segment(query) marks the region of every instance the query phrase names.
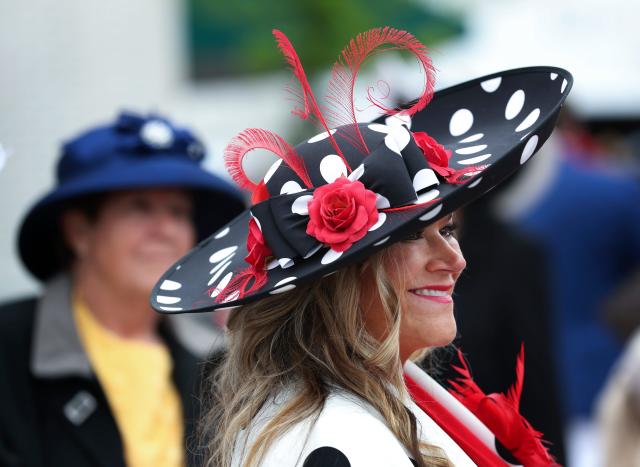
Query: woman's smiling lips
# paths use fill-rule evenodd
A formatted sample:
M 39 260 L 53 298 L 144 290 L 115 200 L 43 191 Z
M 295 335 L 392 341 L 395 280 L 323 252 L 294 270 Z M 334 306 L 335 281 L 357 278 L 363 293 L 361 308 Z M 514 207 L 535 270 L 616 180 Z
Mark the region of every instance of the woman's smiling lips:
M 452 300 L 451 293 L 453 288 L 453 284 L 449 284 L 447 285 L 428 285 L 421 287 L 409 290 L 412 294 L 418 297 L 423 299 L 427 299 L 439 303 L 452 303 L 453 299 Z

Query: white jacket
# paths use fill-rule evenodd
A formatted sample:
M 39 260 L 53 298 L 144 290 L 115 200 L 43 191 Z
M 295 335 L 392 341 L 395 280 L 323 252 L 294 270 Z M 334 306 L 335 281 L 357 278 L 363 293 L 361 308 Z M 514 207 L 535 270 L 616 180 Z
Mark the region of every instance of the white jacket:
M 379 413 L 368 403 L 343 391 L 336 390 L 330 394 L 323 409 L 315 420 L 307 419 L 293 426 L 282 436 L 271 445 L 261 463 L 261 467 L 318 467 L 322 466 L 341 467 L 414 467 L 407 451 L 388 428 Z M 410 400 L 405 404 L 414 414 L 417 421 L 419 438 L 428 443 L 442 448 L 454 465 L 462 467 L 475 465 L 462 449 L 427 415 Z M 240 433 L 232 466 L 240 467 L 245 454 L 244 447 L 251 445 L 254 438 L 282 405 L 291 397 L 291 393 L 280 395 L 262 409 L 248 432 Z

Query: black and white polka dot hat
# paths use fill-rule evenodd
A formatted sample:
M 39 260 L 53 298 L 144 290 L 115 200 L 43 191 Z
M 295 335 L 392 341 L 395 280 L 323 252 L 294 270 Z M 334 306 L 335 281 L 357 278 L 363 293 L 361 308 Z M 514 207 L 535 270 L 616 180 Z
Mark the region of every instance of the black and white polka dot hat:
M 390 115 L 371 124 L 353 123 L 338 126 L 331 123 L 345 122 L 345 112 L 325 109 L 326 121 L 316 104 L 296 53 L 282 32 L 273 31 L 301 86 L 303 108 L 296 111 L 303 117 L 314 115 L 327 130 L 292 148 L 278 136 L 265 130 L 247 129 L 232 141 L 226 151 L 227 167 L 237 183 L 253 192 L 253 205 L 190 252 L 167 271 L 152 290 L 151 307 L 162 313 L 202 312 L 237 306 L 268 296 L 286 292 L 367 257 L 448 214 L 486 193 L 527 161 L 549 137 L 572 84 L 572 75 L 563 69 L 551 67 L 522 68 L 489 75 L 434 93 L 431 64 L 422 45 L 407 32 L 384 28 L 361 34 L 344 52 L 334 68 L 328 101 L 345 110 L 344 92 L 338 87 L 352 86 L 360 63 L 376 48 L 405 49 L 417 56 L 425 72 L 425 92 L 414 104 L 399 112 L 388 109 Z M 257 185 L 249 180 L 242 170 L 242 159 L 251 149 L 270 149 L 280 157 Z M 411 131 L 411 114 L 421 112 L 422 132 Z M 383 107 L 380 102 L 368 97 L 374 104 Z

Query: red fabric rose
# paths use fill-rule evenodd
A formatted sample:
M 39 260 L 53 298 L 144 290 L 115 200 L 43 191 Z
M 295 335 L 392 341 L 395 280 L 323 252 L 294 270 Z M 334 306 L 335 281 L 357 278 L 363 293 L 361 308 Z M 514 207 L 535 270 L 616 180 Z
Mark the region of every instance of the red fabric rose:
M 267 259 L 273 255 L 271 249 L 266 244 L 262 233 L 255 218 L 252 217 L 249 222 L 249 232 L 247 238 L 247 248 L 248 254 L 245 258 L 245 261 L 252 265 L 257 271 L 263 270 L 265 268 Z
M 345 251 L 351 247 L 353 243 L 365 236 L 369 228 L 377 222 L 378 218 L 375 193 L 366 189 L 360 181 L 350 181 L 345 177 L 340 177 L 332 183 L 318 187 L 314 192 L 313 199 L 308 203 L 309 218 L 306 233 L 339 252 Z
M 413 134 L 415 142 L 423 152 L 433 170 L 441 176 L 446 178 L 456 173 L 457 172 L 449 167 L 449 159 L 451 155 L 451 150 L 446 149 L 433 138 L 424 132 L 414 132 Z

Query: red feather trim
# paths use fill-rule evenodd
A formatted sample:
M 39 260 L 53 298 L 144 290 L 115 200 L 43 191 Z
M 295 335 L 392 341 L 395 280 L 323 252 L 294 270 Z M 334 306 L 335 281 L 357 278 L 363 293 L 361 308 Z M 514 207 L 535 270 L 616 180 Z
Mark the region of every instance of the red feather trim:
M 234 180 L 240 187 L 253 192 L 260 186 L 248 178 L 242 166 L 243 158 L 251 151 L 257 149 L 265 149 L 275 154 L 283 160 L 298 176 L 307 188 L 312 188 L 312 184 L 303 160 L 288 143 L 275 133 L 266 130 L 253 128 L 244 130 L 231 140 L 225 149 L 224 153 L 225 163 L 227 170 Z
M 265 200 L 269 198 L 269 194 L 265 184 L 262 180 L 261 182 L 257 184 L 256 189 L 253 191 L 251 199 L 251 204 L 254 205 Z
M 463 169 L 455 170 L 450 174 L 444 177 L 448 183 L 453 184 L 463 184 L 467 183 L 469 179 L 480 173 L 488 167 L 488 165 L 483 165 L 481 166 L 473 166 L 467 167 Z
M 518 358 L 516 368 L 516 382 L 508 391 L 507 395 L 496 393 L 486 395 L 473 380 L 468 365 L 462 353 L 458 350 L 461 367 L 453 367 L 460 375 L 457 379 L 449 382 L 453 388 L 452 394 L 484 423 L 494 434 L 500 443 L 511 452 L 514 457 L 526 467 L 549 466 L 559 466 L 546 449 L 540 432 L 536 431 L 519 412 L 519 404 L 522 391 L 524 376 L 524 347 L 522 346 Z
M 365 154 L 369 152 L 358 126 L 355 111 L 355 86 L 358 73 L 365 60 L 374 53 L 382 53 L 393 50 L 406 50 L 415 55 L 425 74 L 425 86 L 423 92 L 414 105 L 404 111 L 410 116 L 423 109 L 431 99 L 434 91 L 435 71 L 424 45 L 408 32 L 387 27 L 370 30 L 357 36 L 342 52 L 340 57 L 333 67 L 327 99 L 330 109 L 327 113 L 330 124 L 335 127 L 344 125 L 355 124 L 355 135 L 345 137 Z M 388 114 L 394 114 L 402 109 L 387 108 L 377 99 L 372 96 L 372 88 L 368 87 L 367 100 Z M 382 49 L 376 52 L 381 46 L 387 46 Z
M 466 426 L 457 418 L 443 405 L 439 402 L 424 388 L 419 385 L 406 374 L 404 376 L 407 388 L 414 402 L 448 434 L 478 466 L 489 466 L 496 467 L 508 465 L 500 456 L 488 447 Z
M 294 107 L 292 113 L 305 120 L 311 116 L 315 117 L 324 129 L 329 135 L 329 139 L 332 145 L 336 150 L 338 155 L 342 158 L 347 168 L 351 171 L 350 167 L 335 139 L 332 135 L 313 94 L 312 90 L 301 62 L 293 46 L 287 37 L 279 30 L 273 28 L 272 33 L 276 39 L 278 47 L 286 59 L 294 75 L 297 79 L 300 85 L 300 92 L 296 92 L 290 85 L 287 89 L 302 102 L 304 108 Z
M 223 303 L 228 300 L 237 299 L 242 298 L 248 294 L 258 290 L 266 284 L 268 277 L 266 271 L 257 269 L 253 266 L 249 266 L 236 274 L 232 280 L 222 289 L 209 289 L 209 295 L 215 290 L 220 291 L 214 300 L 218 303 Z

